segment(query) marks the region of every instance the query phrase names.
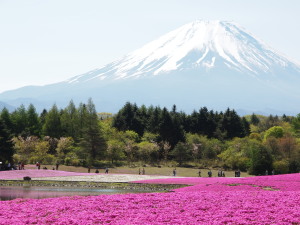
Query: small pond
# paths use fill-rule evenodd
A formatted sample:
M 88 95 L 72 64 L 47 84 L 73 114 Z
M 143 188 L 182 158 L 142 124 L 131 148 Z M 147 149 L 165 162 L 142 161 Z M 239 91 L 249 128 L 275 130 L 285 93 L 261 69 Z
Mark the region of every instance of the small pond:
M 18 198 L 32 198 L 36 199 L 49 198 L 67 196 L 73 196 L 77 195 L 84 196 L 95 195 L 108 194 L 131 193 L 137 193 L 148 192 L 144 190 L 121 189 L 110 189 L 92 188 L 70 187 L 43 187 L 31 186 L 27 187 L 19 186 L 10 186 L 8 187 L 0 187 L 0 201 L 11 200 Z

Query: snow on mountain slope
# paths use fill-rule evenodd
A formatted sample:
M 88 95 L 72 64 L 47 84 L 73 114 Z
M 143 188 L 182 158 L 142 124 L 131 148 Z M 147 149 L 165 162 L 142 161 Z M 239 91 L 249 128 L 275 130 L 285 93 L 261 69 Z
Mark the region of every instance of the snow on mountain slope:
M 41 87 L 25 87 L 0 94 L 0 100 L 16 106 L 30 102 L 37 103 L 40 108 L 50 107 L 54 103 L 64 108 L 72 98 L 76 102 L 85 101 L 91 96 L 100 111 L 117 112 L 127 100 L 138 104 L 169 106 L 175 104 L 181 109 L 188 112 L 203 106 L 216 110 L 223 110 L 229 107 L 250 112 L 259 111 L 268 113 L 275 112 L 282 112 L 288 114 L 295 114 L 300 112 L 300 105 L 295 104 L 300 101 L 300 66 L 283 55 L 277 52 L 259 40 L 235 23 L 218 21 L 197 21 L 185 25 L 161 37 L 130 53 L 122 58 L 102 67 L 74 77 L 62 82 Z
M 192 69 L 197 69 L 203 73 L 218 66 L 225 65 L 227 69 L 254 76 L 258 79 L 265 79 L 259 74 L 277 74 L 279 67 L 282 71 L 288 68 L 300 72 L 300 67 L 255 38 L 241 27 L 234 23 L 218 21 L 197 21 L 185 25 L 175 30 L 170 32 L 154 41 L 127 55 L 123 58 L 90 73 L 78 76 L 67 81 L 70 83 L 93 80 L 138 78 L 148 76 L 155 76 L 181 70 Z

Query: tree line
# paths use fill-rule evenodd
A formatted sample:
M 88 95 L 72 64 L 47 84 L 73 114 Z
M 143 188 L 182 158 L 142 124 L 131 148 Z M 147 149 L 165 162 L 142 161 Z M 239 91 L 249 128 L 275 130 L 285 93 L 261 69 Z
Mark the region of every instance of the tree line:
M 233 110 L 228 108 L 223 112 L 213 111 L 203 107 L 188 114 L 177 110 L 175 104 L 170 111 L 165 107 L 153 106 L 147 107 L 128 102 L 114 115 L 107 113 L 97 113 L 93 102 L 90 98 L 86 104 L 81 103 L 76 107 L 72 100 L 66 108 L 60 110 L 55 104 L 48 110 L 43 110 L 39 115 L 32 104 L 26 108 L 22 105 L 11 113 L 5 107 L 0 113 L 0 161 L 15 163 L 21 162 L 26 163 L 60 164 L 80 166 L 110 166 L 126 164 L 133 166 L 138 163 L 157 165 L 171 163 L 181 166 L 213 167 L 221 167 L 225 169 L 238 169 L 254 174 L 265 174 L 266 170 L 274 170 L 278 173 L 298 172 L 300 168 L 300 146 L 299 142 L 300 126 L 300 113 L 297 117 L 279 116 L 271 116 L 252 115 L 241 117 Z
M 6 154 L 1 154 L 0 159 L 2 162 L 9 161 L 30 163 L 34 163 L 38 161 L 47 164 L 57 163 L 82 165 L 93 164 L 94 160 L 102 157 L 106 147 L 106 141 L 104 140 L 95 106 L 90 98 L 86 104 L 81 103 L 77 108 L 72 100 L 66 108 L 60 109 L 54 104 L 49 111 L 45 110 L 40 114 L 37 113 L 35 107 L 31 104 L 26 108 L 22 105 L 11 113 L 5 107 L 2 111 L 0 116 L 1 132 L 6 138 L 4 145 L 6 150 Z

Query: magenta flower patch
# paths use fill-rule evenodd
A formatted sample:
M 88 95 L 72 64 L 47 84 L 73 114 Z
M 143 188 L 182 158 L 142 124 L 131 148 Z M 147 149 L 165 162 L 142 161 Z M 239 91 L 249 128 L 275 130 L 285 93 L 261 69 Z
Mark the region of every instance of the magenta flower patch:
M 37 199 L 19 199 L 0 202 L 0 224 L 99 224 L 212 224 L 300 224 L 300 174 L 283 175 L 243 178 L 179 178 L 143 181 L 145 183 L 176 183 L 193 184 L 191 186 L 175 190 L 169 193 L 158 193 L 105 195 L 82 197 L 66 197 L 35 200 Z

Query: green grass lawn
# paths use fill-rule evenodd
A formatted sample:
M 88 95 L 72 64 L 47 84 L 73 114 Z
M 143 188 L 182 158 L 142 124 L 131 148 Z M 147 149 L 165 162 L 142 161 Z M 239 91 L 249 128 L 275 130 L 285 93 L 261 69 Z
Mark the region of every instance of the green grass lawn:
M 145 174 L 148 175 L 157 175 L 172 176 L 174 167 L 162 166 L 160 167 L 162 168 L 149 166 L 146 167 L 134 167 L 134 168 L 126 166 L 121 167 L 109 168 L 109 173 L 124 174 L 139 174 L 139 169 L 142 171 L 143 168 L 145 169 Z M 176 176 L 191 177 L 198 177 L 198 173 L 199 169 L 193 168 L 176 167 Z M 59 170 L 74 172 L 88 173 L 88 169 L 84 167 L 80 167 L 68 166 L 60 165 Z M 201 169 L 201 177 L 208 177 L 208 169 Z M 234 171 L 225 171 L 225 176 L 228 177 L 234 177 Z M 217 169 L 212 169 L 212 175 L 213 177 L 217 177 L 218 171 Z M 241 177 L 247 177 L 252 176 L 247 173 L 243 172 L 241 172 Z M 47 169 L 52 169 L 53 165 L 46 165 Z M 95 174 L 96 169 L 92 168 L 90 172 Z M 105 170 L 103 169 L 99 169 L 100 174 L 105 172 Z

